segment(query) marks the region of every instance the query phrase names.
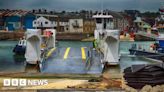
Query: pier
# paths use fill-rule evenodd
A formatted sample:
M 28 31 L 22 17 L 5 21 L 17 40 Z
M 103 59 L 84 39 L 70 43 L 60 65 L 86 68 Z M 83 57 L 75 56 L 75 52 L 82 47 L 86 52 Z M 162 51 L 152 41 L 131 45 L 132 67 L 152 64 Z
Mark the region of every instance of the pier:
M 18 40 L 24 36 L 24 32 L 20 32 L 22 31 L 18 32 L 14 31 L 15 32 L 2 31 L 0 31 L 0 40 Z

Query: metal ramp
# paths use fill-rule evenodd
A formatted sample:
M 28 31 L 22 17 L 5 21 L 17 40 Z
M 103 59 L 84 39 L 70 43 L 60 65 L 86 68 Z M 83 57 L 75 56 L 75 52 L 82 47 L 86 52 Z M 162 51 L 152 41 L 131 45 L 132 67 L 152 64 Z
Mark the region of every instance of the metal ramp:
M 96 52 L 98 51 L 90 50 L 90 48 L 84 47 L 66 47 L 68 48 L 63 47 L 61 48 L 56 48 L 52 53 L 46 60 L 42 62 L 42 66 L 41 71 L 43 73 L 62 74 L 101 74 L 103 69 L 100 60 L 100 55 Z

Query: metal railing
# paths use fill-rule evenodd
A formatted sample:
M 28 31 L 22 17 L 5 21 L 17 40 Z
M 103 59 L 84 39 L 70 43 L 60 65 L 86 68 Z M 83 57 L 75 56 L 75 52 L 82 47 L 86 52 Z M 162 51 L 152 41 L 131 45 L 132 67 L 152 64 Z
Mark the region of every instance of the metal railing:
M 88 56 L 86 60 L 85 67 L 85 68 L 87 71 L 90 70 L 90 69 L 92 65 L 92 61 L 93 53 L 92 49 L 90 49 L 88 54 L 91 54 L 89 55 Z

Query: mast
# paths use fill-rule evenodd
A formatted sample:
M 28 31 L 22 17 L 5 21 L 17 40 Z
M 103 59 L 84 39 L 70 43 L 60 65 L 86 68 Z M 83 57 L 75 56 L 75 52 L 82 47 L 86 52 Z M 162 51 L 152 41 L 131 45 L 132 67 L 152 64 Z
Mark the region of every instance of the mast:
M 101 0 L 101 12 L 103 15 L 103 11 L 104 5 L 103 4 L 103 0 Z

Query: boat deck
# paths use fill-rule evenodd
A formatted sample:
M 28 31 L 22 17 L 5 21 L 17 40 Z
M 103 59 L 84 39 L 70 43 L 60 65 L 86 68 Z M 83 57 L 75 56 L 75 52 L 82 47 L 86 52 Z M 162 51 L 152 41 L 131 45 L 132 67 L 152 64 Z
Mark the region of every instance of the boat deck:
M 86 47 L 60 47 L 62 48 L 58 48 L 50 50 L 48 54 L 50 55 L 43 63 L 42 61 L 42 66 L 41 71 L 42 73 L 46 73 L 63 74 L 95 74 L 101 74 L 103 69 L 102 70 L 102 65 L 100 61 L 100 57 L 101 55 L 96 51 Z M 92 56 L 91 60 L 92 61 L 88 61 L 89 56 Z M 91 54 L 92 52 L 92 55 Z

